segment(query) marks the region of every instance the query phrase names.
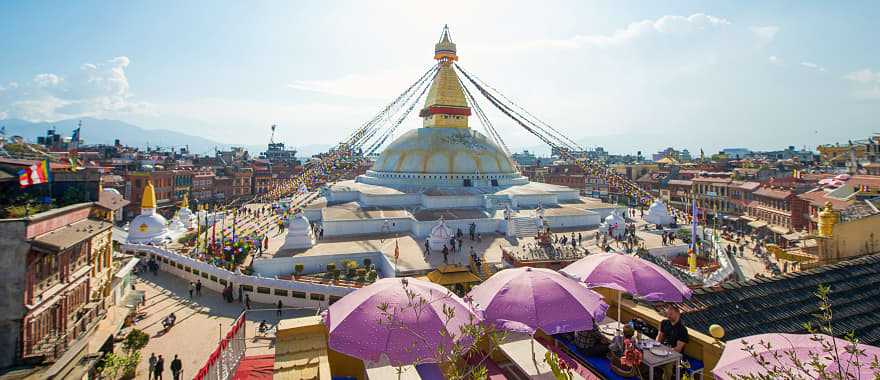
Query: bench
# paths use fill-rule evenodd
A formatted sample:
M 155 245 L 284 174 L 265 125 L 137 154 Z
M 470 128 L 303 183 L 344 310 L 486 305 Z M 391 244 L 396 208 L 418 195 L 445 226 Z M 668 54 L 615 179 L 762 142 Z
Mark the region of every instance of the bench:
M 632 377 L 623 377 L 613 372 L 611 368 L 611 362 L 607 357 L 591 356 L 586 356 L 582 354 L 577 346 L 572 342 L 560 337 L 555 337 L 569 352 L 604 378 L 611 380 L 639 380 L 638 378 Z

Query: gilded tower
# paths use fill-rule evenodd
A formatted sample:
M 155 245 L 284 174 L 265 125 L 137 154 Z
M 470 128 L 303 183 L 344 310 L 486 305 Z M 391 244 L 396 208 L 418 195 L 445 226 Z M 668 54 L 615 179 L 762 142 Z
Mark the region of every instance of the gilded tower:
M 819 213 L 818 224 L 819 236 L 824 237 L 830 237 L 833 235 L 833 231 L 834 227 L 838 220 L 837 213 L 833 210 L 831 202 L 827 202 L 823 210 Z
M 468 104 L 458 76 L 452 66 L 454 62 L 458 60 L 456 45 L 451 41 L 449 33 L 448 26 L 444 26 L 440 40 L 435 46 L 435 52 L 434 59 L 438 61 L 440 66 L 427 95 L 424 107 L 419 114 L 423 119 L 423 127 L 462 128 L 468 128 L 468 116 L 472 113 Z

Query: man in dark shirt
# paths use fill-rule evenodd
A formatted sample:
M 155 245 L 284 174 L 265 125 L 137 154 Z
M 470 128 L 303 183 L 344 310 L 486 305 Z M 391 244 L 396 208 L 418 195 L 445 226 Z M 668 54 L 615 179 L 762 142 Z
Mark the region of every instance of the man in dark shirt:
M 667 319 L 662 321 L 656 340 L 680 353 L 683 352 L 685 346 L 689 341 L 687 329 L 681 320 L 681 313 L 677 305 L 671 304 L 666 307 L 666 315 Z
M 182 363 L 180 359 L 179 359 L 177 355 L 175 355 L 173 360 L 171 361 L 170 368 L 172 372 L 174 380 L 180 380 L 182 372 Z

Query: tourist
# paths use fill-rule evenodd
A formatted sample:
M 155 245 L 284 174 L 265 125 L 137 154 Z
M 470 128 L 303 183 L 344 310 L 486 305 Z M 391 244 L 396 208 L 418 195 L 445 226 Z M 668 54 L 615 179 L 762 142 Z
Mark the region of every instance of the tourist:
M 192 300 L 195 287 L 194 283 L 190 281 L 189 284 L 189 296 L 190 300 Z
M 182 371 L 182 363 L 176 354 L 174 358 L 170 364 L 170 368 L 172 372 L 173 378 L 175 380 L 180 380 L 181 375 Z
M 162 374 L 164 370 L 164 358 L 160 355 L 159 355 L 156 361 L 154 369 L 154 379 L 159 380 L 163 379 Z
M 324 231 L 323 226 L 321 229 L 320 227 L 319 234 L 319 240 L 323 240 L 324 235 Z
M 151 355 L 148 360 L 148 379 L 153 379 L 154 375 L 155 366 L 157 362 L 157 358 L 155 355 L 155 353 L 151 353 Z
M 578 245 L 582 245 L 582 238 L 583 238 L 581 233 L 579 231 L 577 235 Z
M 245 295 L 245 306 L 247 310 L 250 310 L 251 308 L 249 295 Z
M 238 290 L 238 298 L 240 304 L 243 300 L 243 285 L 240 284 Z
M 281 300 L 279 299 L 277 303 L 277 311 L 276 315 L 280 317 L 282 314 L 283 304 Z
M 456 250 L 456 240 L 454 238 L 450 238 L 450 243 L 451 249 L 454 253 Z
M 199 278 L 199 280 L 197 280 L 195 288 L 196 292 L 196 294 L 199 298 L 201 295 L 202 283 Z
M 426 238 L 424 246 L 425 246 L 425 250 L 426 254 L 430 253 L 430 250 L 429 239 Z
M 447 245 L 444 245 L 442 252 L 443 256 L 444 263 L 447 263 L 448 265 L 448 258 L 449 250 Z
M 665 314 L 667 318 L 661 322 L 660 329 L 656 338 L 657 341 L 681 353 L 689 340 L 688 332 L 681 318 L 681 312 L 677 305 L 673 304 L 666 305 Z

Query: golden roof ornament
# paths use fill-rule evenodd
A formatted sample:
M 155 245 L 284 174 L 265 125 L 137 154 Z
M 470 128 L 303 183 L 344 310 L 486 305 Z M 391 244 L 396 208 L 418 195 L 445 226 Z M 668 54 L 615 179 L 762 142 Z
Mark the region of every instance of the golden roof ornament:
M 831 237 L 833 234 L 833 229 L 838 220 L 837 212 L 834 211 L 830 201 L 825 204 L 823 211 L 819 212 L 818 223 L 819 237 Z

